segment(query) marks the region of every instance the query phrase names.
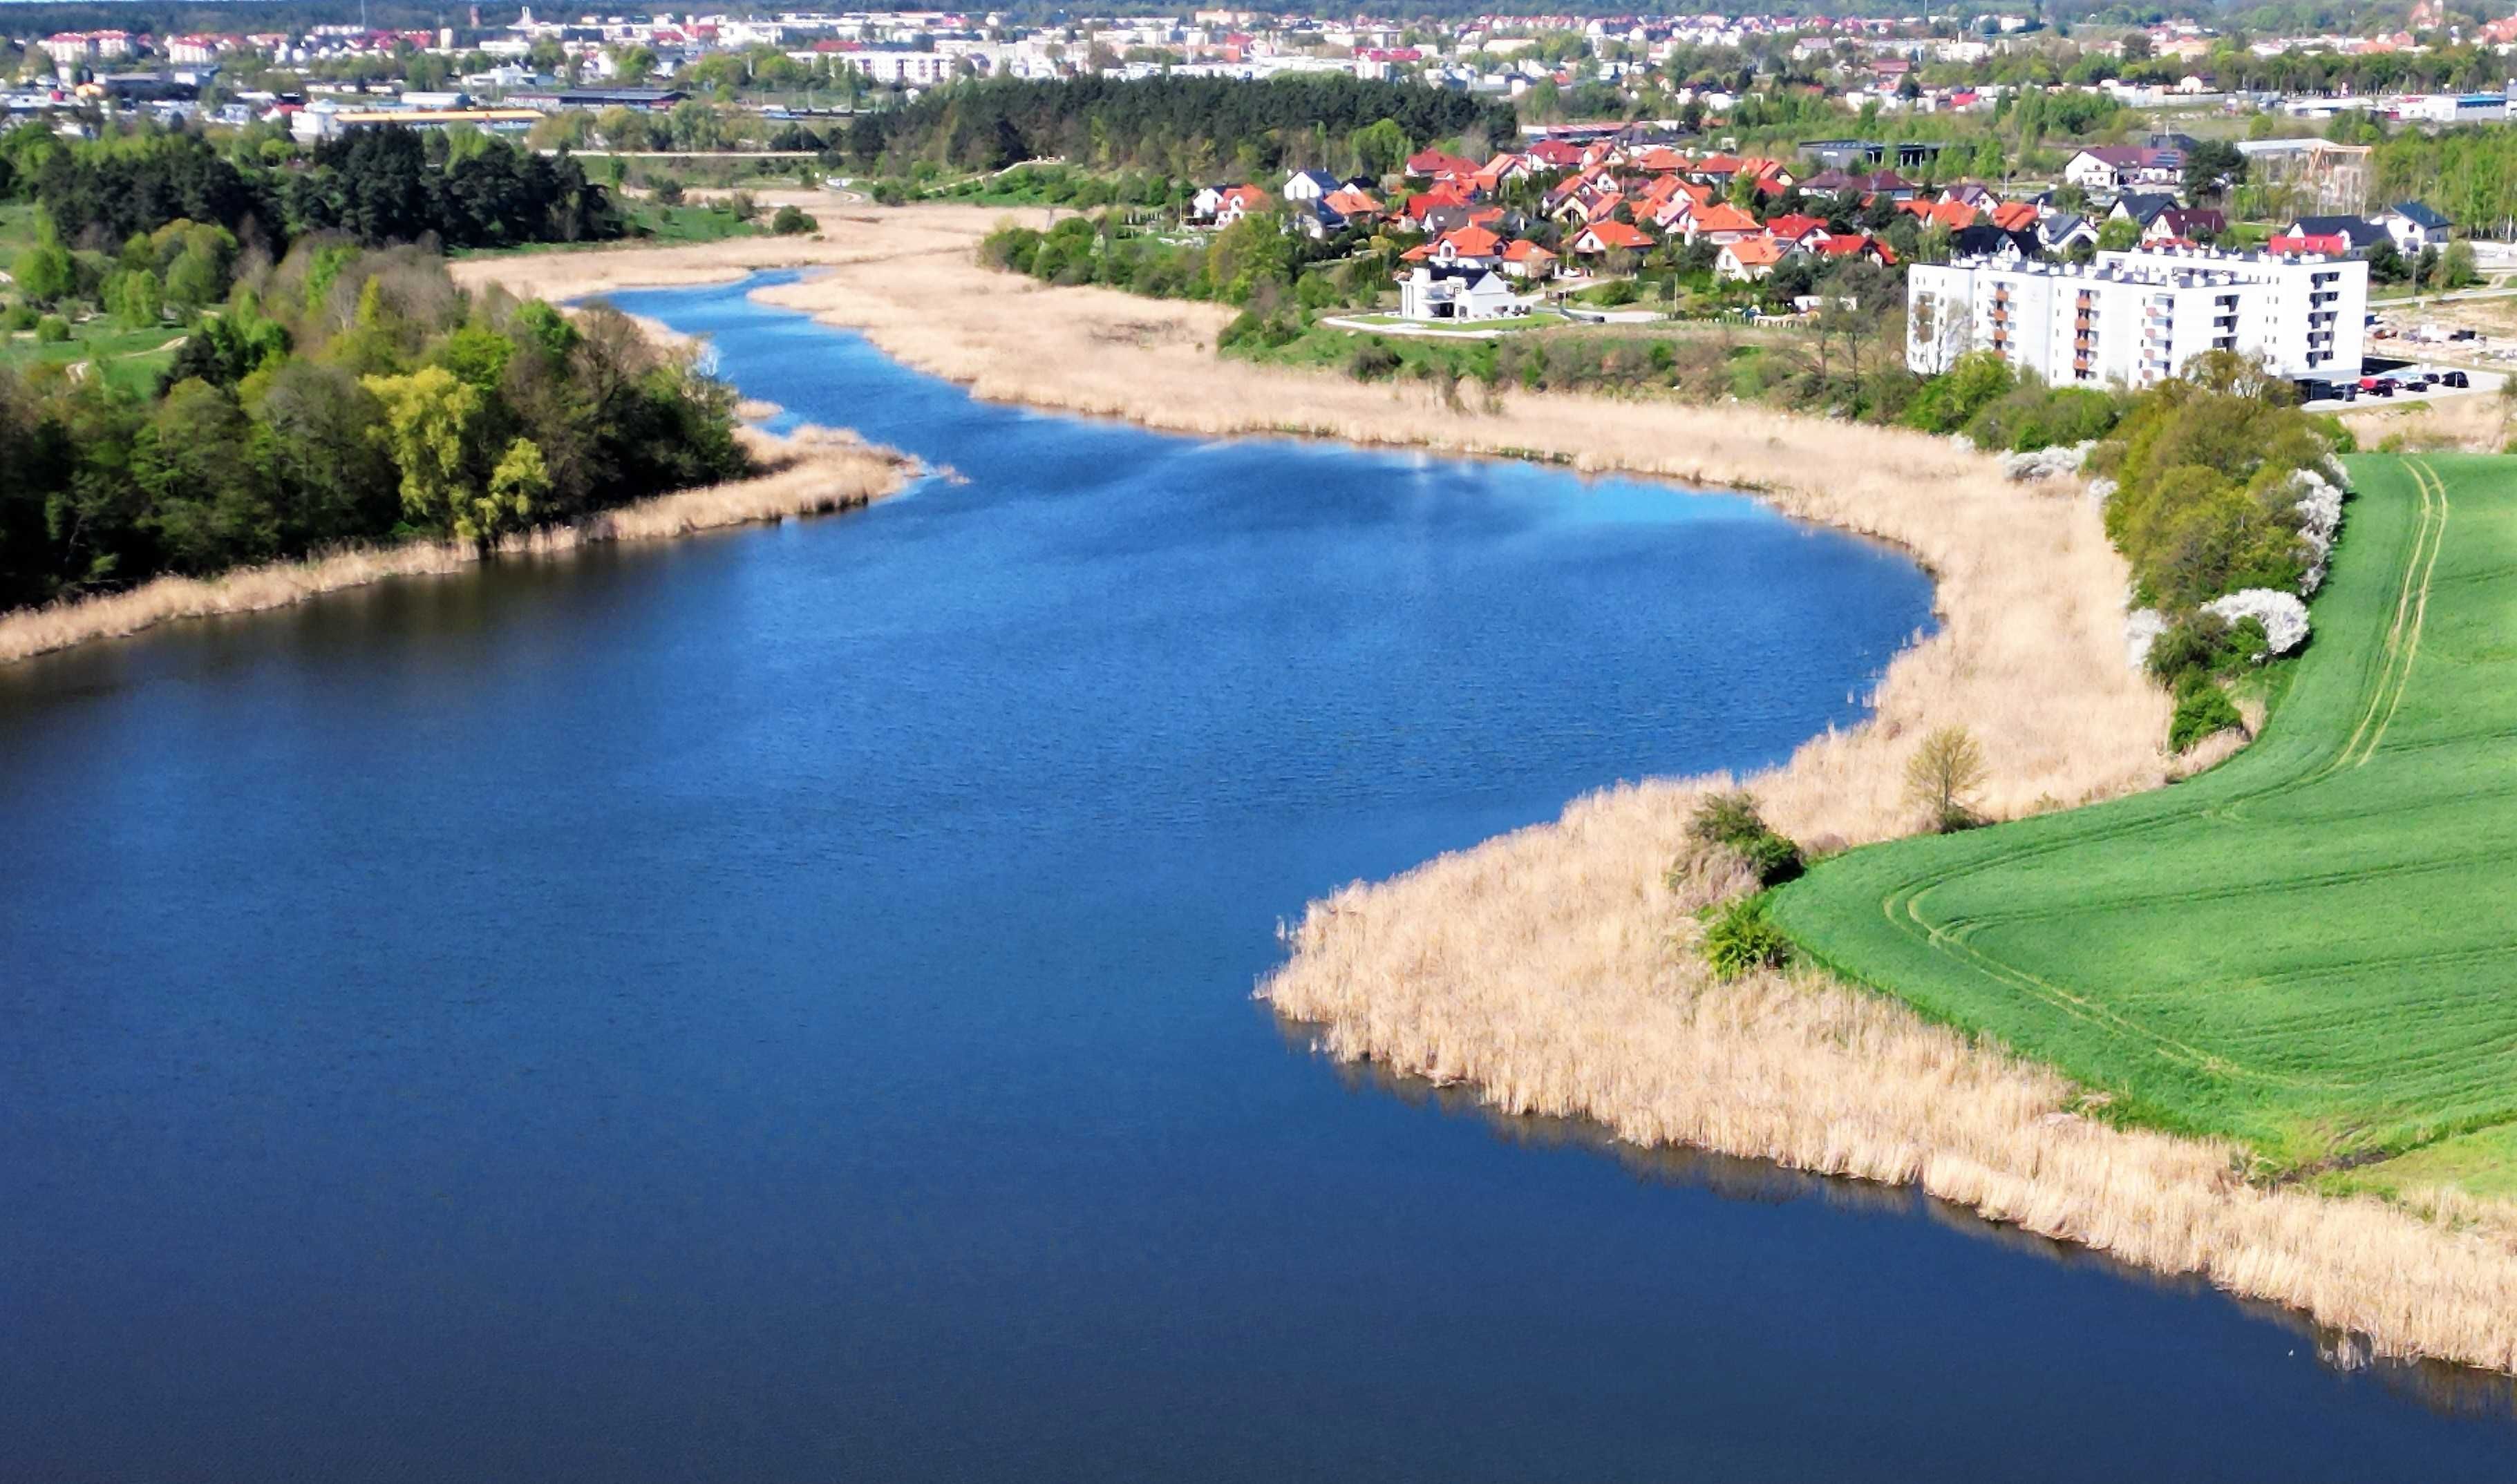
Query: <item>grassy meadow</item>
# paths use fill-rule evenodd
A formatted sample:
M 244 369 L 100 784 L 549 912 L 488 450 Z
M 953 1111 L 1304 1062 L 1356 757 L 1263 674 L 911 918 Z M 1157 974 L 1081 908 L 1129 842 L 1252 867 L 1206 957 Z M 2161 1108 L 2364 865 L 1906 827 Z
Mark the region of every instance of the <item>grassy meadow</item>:
M 2517 917 L 2507 911 L 2507 877 L 2517 863 L 2517 789 L 2508 745 L 2517 715 L 2517 458 L 2363 455 L 2350 461 L 2356 489 L 2331 582 L 2314 607 L 2318 631 L 2260 741 L 2221 768 L 2165 790 L 1973 832 L 1904 839 L 1841 856 L 1777 894 L 1775 916 L 1820 961 L 1947 1023 L 1986 1033 L 2105 1093 L 2118 1114 L 2169 1130 L 2239 1138 L 2274 1166 L 2379 1188 L 2451 1181 L 2478 1195 L 2517 1188 Z

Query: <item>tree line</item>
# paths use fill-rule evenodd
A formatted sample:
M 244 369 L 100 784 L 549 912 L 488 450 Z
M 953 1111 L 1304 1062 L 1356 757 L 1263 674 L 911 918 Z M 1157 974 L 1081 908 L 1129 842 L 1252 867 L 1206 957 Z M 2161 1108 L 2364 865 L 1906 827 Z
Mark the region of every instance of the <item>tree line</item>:
M 489 543 L 509 532 L 745 472 L 731 389 L 652 343 L 626 317 L 600 306 L 573 318 L 541 302 L 458 290 L 439 257 L 411 247 L 369 251 L 342 236 L 302 238 L 279 263 L 244 273 L 222 312 L 198 319 L 150 396 L 119 388 L 83 367 L 0 368 L 0 608 L 131 586 L 161 573 L 209 574 L 237 565 L 302 556 L 339 543 L 427 536 Z
M 1052 81 L 977 80 L 932 90 L 903 108 L 858 115 L 845 135 L 845 151 L 859 169 L 904 175 L 917 162 L 961 170 L 996 170 L 1029 159 L 1058 157 L 1096 169 L 1137 169 L 1201 181 L 1258 176 L 1287 168 L 1331 164 L 1351 134 L 1386 119 L 1414 143 L 1470 137 L 1509 142 L 1518 128 L 1510 105 L 1418 84 L 1364 80 L 1342 74 L 1303 74 L 1258 81 L 1204 77 L 1121 80 L 1093 76 Z
M 7 181 L 39 203 L 63 237 L 76 246 L 112 245 L 179 220 L 219 228 L 276 253 L 308 233 L 342 233 L 373 246 L 432 236 L 449 248 L 498 247 L 530 242 L 598 240 L 623 235 L 624 223 L 606 189 L 589 181 L 576 160 L 520 149 L 477 131 L 421 133 L 402 128 L 360 128 L 320 144 L 302 159 L 284 150 L 277 161 L 231 156 L 195 133 L 153 129 L 87 142 L 67 142 L 30 124 L 0 140 Z

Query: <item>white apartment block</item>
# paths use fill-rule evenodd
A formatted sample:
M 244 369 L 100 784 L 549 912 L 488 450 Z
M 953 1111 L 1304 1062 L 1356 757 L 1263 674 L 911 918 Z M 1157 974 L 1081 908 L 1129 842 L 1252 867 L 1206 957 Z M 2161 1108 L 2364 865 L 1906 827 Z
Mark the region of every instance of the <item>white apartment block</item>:
M 951 80 L 956 74 L 956 57 L 940 52 L 867 51 L 835 54 L 841 64 L 855 68 L 875 83 L 924 86 L 940 84 Z
M 1975 259 L 1945 265 L 1914 264 L 1908 273 L 1907 365 L 1920 374 L 1939 374 L 1966 351 L 1989 350 L 2053 385 L 2146 386 L 2166 378 L 2206 350 L 2233 350 L 2285 377 L 2333 379 L 2360 375 L 2368 296 L 2368 266 L 2364 260 L 2308 254 L 2224 253 L 2201 247 L 2100 253 L 2090 265 Z

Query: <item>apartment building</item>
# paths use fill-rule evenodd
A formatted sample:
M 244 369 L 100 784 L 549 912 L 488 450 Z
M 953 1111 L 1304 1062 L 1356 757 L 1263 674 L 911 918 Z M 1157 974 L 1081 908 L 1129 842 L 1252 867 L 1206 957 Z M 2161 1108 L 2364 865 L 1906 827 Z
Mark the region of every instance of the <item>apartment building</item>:
M 2360 374 L 2368 289 L 2368 264 L 2359 259 L 2312 254 L 2224 253 L 2204 247 L 2100 253 L 2090 265 L 1967 259 L 1944 265 L 1912 264 L 1908 276 L 1908 366 L 1922 374 L 1938 374 L 1968 350 L 1990 350 L 2054 385 L 2151 385 L 2207 350 L 2229 350 L 2267 364 L 2279 375 L 2326 379 Z

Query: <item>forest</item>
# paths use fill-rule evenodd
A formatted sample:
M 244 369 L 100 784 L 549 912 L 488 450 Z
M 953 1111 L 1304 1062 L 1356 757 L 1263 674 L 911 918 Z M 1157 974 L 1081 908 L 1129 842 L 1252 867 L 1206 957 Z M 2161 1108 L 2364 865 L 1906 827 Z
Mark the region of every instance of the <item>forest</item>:
M 303 237 L 280 261 L 241 272 L 223 310 L 197 318 L 150 396 L 62 364 L 0 370 L 0 609 L 131 586 L 165 572 L 197 575 L 351 542 L 427 536 L 489 543 L 507 532 L 745 473 L 730 389 L 654 345 L 629 318 L 600 306 L 572 318 L 544 303 L 459 291 L 439 257 L 412 246 L 370 251 L 340 235 Z
M 63 239 L 75 246 L 108 247 L 179 220 L 222 230 L 277 254 L 303 234 L 338 232 L 374 246 L 434 236 L 446 248 L 496 247 L 528 242 L 598 240 L 620 236 L 625 227 L 606 189 L 587 180 L 576 160 L 517 148 L 488 135 L 360 128 L 319 145 L 303 159 L 285 155 L 272 163 L 247 154 L 242 162 L 194 133 L 154 130 L 74 144 L 27 124 L 0 141 L 0 185 L 38 201 Z
M 1510 105 L 1421 85 L 1360 80 L 1341 74 L 1313 74 L 1252 82 L 1208 77 L 1121 80 L 1088 77 L 1058 81 L 977 80 L 932 91 L 899 110 L 858 115 L 845 136 L 846 150 L 859 168 L 897 174 L 919 162 L 965 170 L 996 170 L 1029 159 L 1058 157 L 1096 169 L 1139 169 L 1195 181 L 1247 178 L 1287 168 L 1327 163 L 1351 133 L 1388 118 L 1415 143 L 1463 138 L 1474 146 L 1514 137 L 1517 126 Z

